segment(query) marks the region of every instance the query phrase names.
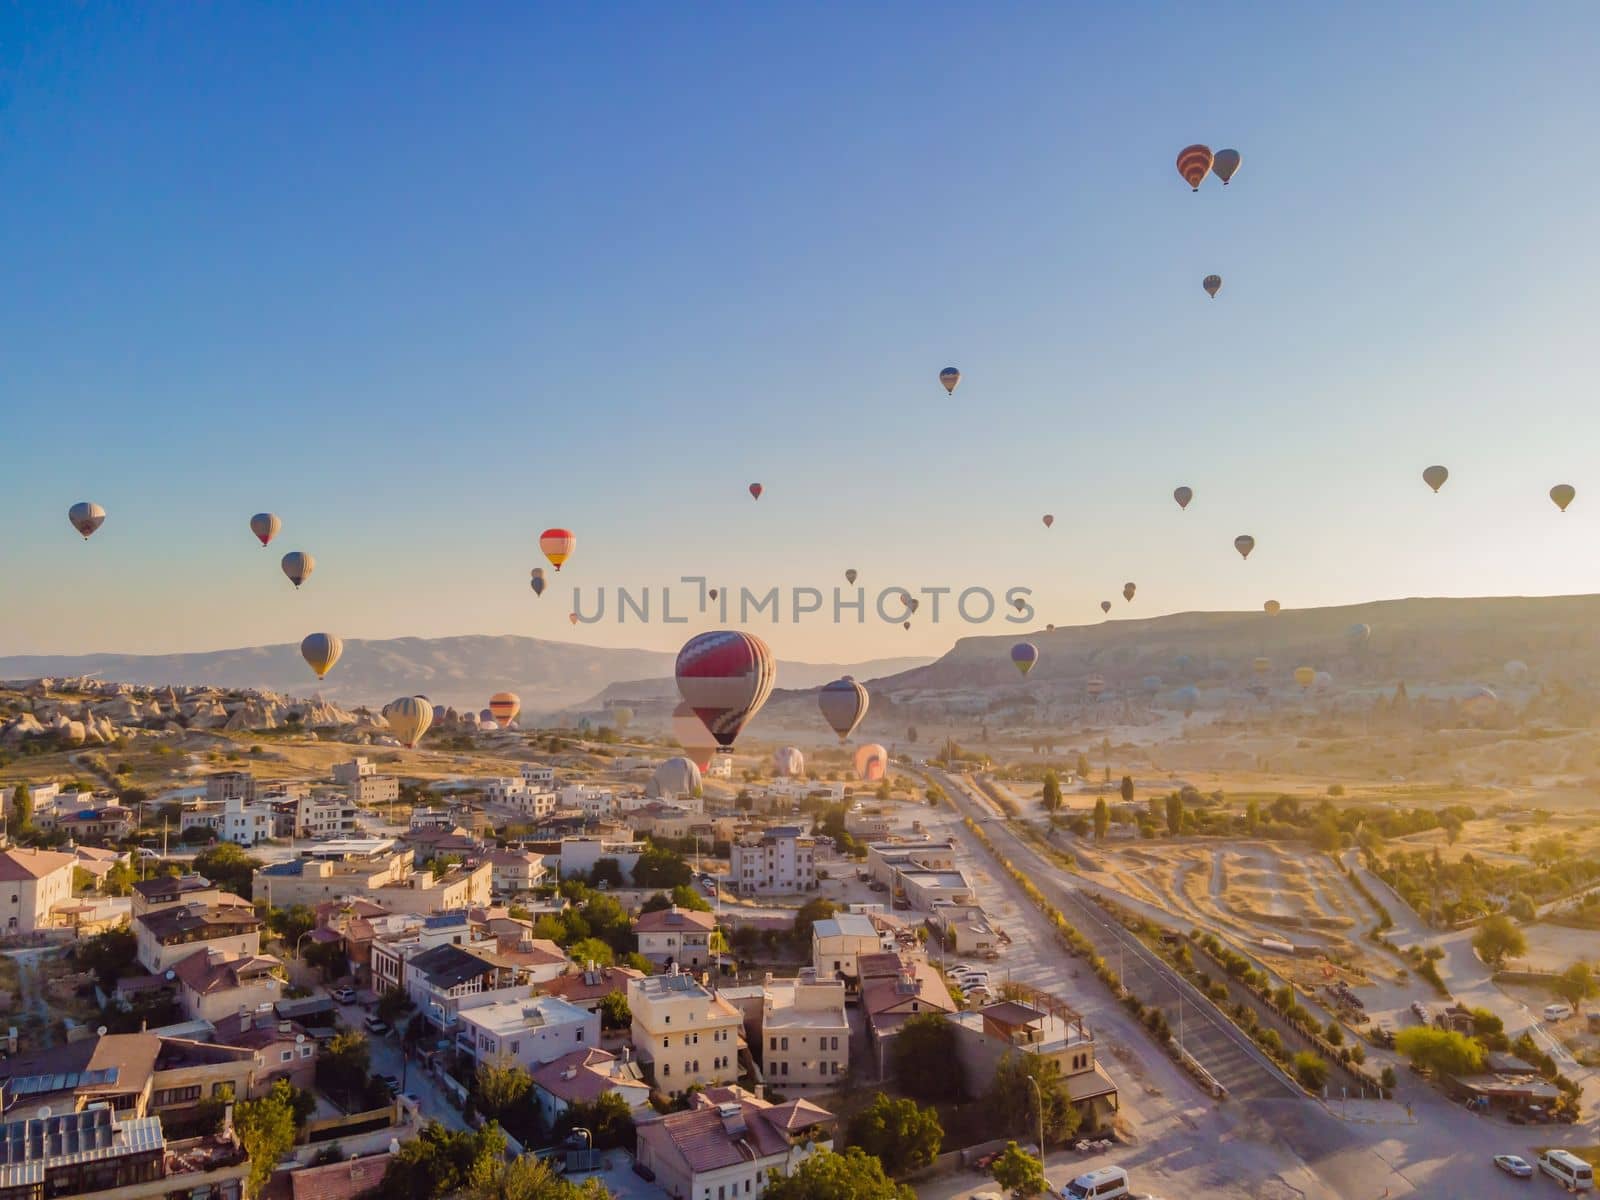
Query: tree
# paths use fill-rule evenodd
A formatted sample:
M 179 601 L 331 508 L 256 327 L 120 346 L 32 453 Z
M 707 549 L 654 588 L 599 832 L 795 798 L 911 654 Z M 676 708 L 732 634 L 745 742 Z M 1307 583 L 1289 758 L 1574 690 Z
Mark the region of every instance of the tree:
M 364 1091 L 370 1074 L 370 1050 L 365 1035 L 358 1031 L 347 1030 L 336 1034 L 317 1057 L 315 1069 L 316 1084 L 323 1090 L 338 1096 L 347 1103 Z
M 641 855 L 633 869 L 633 885 L 642 888 L 669 888 L 692 882 L 692 868 L 681 855 L 667 848 L 652 843 Z
M 1397 1087 L 1397 1075 L 1392 1065 L 1385 1065 L 1380 1076 L 1380 1086 L 1387 1092 L 1391 1092 Z
M 1130 775 L 1125 775 L 1121 777 L 1119 792 L 1124 803 L 1129 804 L 1133 803 L 1135 790 L 1133 781 Z
M 1252 799 L 1247 802 L 1245 814 L 1245 824 L 1246 832 L 1250 835 L 1255 835 L 1259 829 L 1261 822 L 1261 812 L 1259 803 L 1256 799 Z
M 608 993 L 601 997 L 598 1007 L 601 1018 L 602 1028 L 608 1030 L 621 1030 L 630 1028 L 632 1016 L 625 992 L 619 990 Z
M 916 1200 L 915 1193 L 909 1185 L 897 1185 L 886 1176 L 881 1163 L 852 1146 L 842 1154 L 821 1150 L 809 1156 L 786 1177 L 775 1170 L 770 1174 L 763 1196 L 765 1200 Z
M 313 940 L 305 948 L 303 956 L 305 963 L 316 968 L 325 984 L 349 973 L 349 964 L 345 945 L 342 940 L 325 942 Z
M 509 1161 L 498 1161 L 486 1157 L 475 1162 L 465 1188 L 460 1193 L 461 1200 L 609 1200 L 610 1195 L 601 1179 L 591 1178 L 580 1184 L 566 1180 L 556 1174 L 547 1161 L 532 1155 L 524 1155 Z
M 380 1019 L 393 1024 L 411 1008 L 412 1004 L 406 993 L 397 984 L 388 988 L 379 996 L 376 1007 L 376 1014 Z
M 613 857 L 603 857 L 596 861 L 590 873 L 590 882 L 597 886 L 603 883 L 609 887 L 622 887 L 625 883 L 619 860 Z
M 1053 814 L 1061 809 L 1063 802 L 1062 792 L 1059 780 L 1054 770 L 1048 770 L 1044 776 L 1041 802 L 1046 811 Z
M 245 1182 L 245 1195 L 253 1200 L 264 1190 L 278 1164 L 294 1145 L 296 1134 L 296 1116 L 295 1089 L 287 1080 L 278 1079 L 268 1094 L 258 1099 L 239 1102 L 235 1107 L 234 1124 L 240 1143 L 249 1156 L 250 1170 Z
M 612 966 L 616 955 L 611 946 L 597 938 L 589 937 L 574 943 L 567 949 L 573 961 L 583 965 L 592 962 L 600 967 Z
M 1328 1065 L 1321 1057 L 1310 1051 L 1299 1051 L 1293 1057 L 1292 1064 L 1297 1079 L 1310 1091 L 1320 1092 L 1326 1084 L 1329 1070 Z
M 606 1091 L 590 1103 L 575 1103 L 568 1108 L 566 1115 L 568 1127 L 589 1129 L 594 1147 L 601 1150 L 620 1148 L 633 1152 L 636 1142 L 635 1121 L 627 1100 L 617 1091 Z
M 379 1193 L 382 1200 L 436 1200 L 463 1191 L 471 1182 L 497 1180 L 507 1144 L 497 1124 L 491 1122 L 475 1132 L 451 1131 L 436 1121 L 430 1121 L 417 1136 L 402 1142 L 399 1152 L 393 1155 Z M 494 1191 L 479 1194 L 485 1199 L 503 1200 L 508 1194 Z M 545 1196 L 535 1192 L 526 1200 L 546 1200 Z
M 305 905 L 295 905 L 287 909 L 274 908 L 267 911 L 266 920 L 268 927 L 279 936 L 291 951 L 297 946 L 302 935 L 308 933 L 315 928 L 316 921 L 315 912 Z
M 1312 832 L 1311 840 L 1314 848 L 1322 853 L 1331 853 L 1337 850 L 1341 844 L 1342 838 L 1341 831 L 1334 814 L 1326 813 L 1319 819 Z
M 1417 1065 L 1451 1075 L 1473 1074 L 1482 1070 L 1485 1052 L 1482 1044 L 1474 1038 L 1457 1032 L 1420 1026 L 1415 1026 L 1400 1030 L 1395 1037 L 1395 1050 Z
M 1499 967 L 1509 958 L 1517 958 L 1526 953 L 1526 940 L 1522 932 L 1508 916 L 1496 913 L 1486 918 L 1481 924 L 1472 941 L 1472 945 L 1484 961 L 1494 967 Z
M 502 1060 L 495 1062 L 479 1062 L 474 1081 L 474 1089 L 482 1110 L 492 1116 L 499 1117 L 517 1104 L 526 1100 L 531 1090 L 532 1082 L 529 1071 L 514 1060 Z
M 930 1012 L 911 1016 L 892 1040 L 890 1054 L 892 1071 L 904 1090 L 917 1099 L 927 1102 L 959 1099 L 964 1089 L 953 1029 L 942 1013 Z
M 24 781 L 20 781 L 15 786 L 10 806 L 9 819 L 10 824 L 18 836 L 23 836 L 33 832 L 33 808 L 29 785 Z
M 221 842 L 195 855 L 194 870 L 221 888 L 247 899 L 251 899 L 252 874 L 262 865 L 261 861 L 249 855 L 239 846 L 231 842 Z
M 1083 781 L 1087 781 L 1090 775 L 1091 768 L 1086 753 L 1080 752 L 1076 755 L 1075 766 L 1075 774 L 1078 779 Z
M 136 936 L 128 927 L 109 930 L 78 942 L 74 949 L 74 957 L 81 968 L 95 973 L 103 989 L 110 991 L 119 977 L 131 969 L 136 959 L 138 950 Z
M 1580 961 L 1572 964 L 1552 982 L 1552 989 L 1570 1004 L 1576 1007 L 1584 1000 L 1596 994 L 1597 985 L 1590 968 L 1586 963 Z
M 839 910 L 839 906 L 831 900 L 822 897 L 818 897 L 806 902 L 797 912 L 792 933 L 793 941 L 800 946 L 809 948 L 812 940 L 812 928 L 817 921 L 832 918 Z
M 1031 1197 L 1045 1191 L 1047 1186 L 1042 1162 L 1022 1149 L 1016 1141 L 1010 1141 L 991 1166 L 991 1172 L 997 1183 L 1017 1197 Z
M 937 1114 L 932 1108 L 923 1108 L 910 1099 L 891 1099 L 880 1091 L 869 1106 L 852 1117 L 848 1129 L 849 1143 L 880 1161 L 888 1175 L 897 1176 L 932 1165 L 942 1144 L 943 1130 Z
M 1097 841 L 1103 841 L 1108 836 L 1110 821 L 1110 815 L 1109 808 L 1103 796 L 1096 800 L 1093 812 L 1093 822 L 1094 836 Z
M 1073 1137 L 1081 1123 L 1081 1115 L 1072 1102 L 1057 1061 L 1040 1055 L 1010 1051 L 998 1062 L 986 1099 L 1002 1133 L 1024 1132 L 1035 1137 L 1040 1124 L 1040 1101 L 1043 1105 L 1043 1129 L 1046 1143 L 1061 1143 Z
M 1184 814 L 1184 801 L 1180 792 L 1172 792 L 1166 799 L 1166 821 L 1169 834 L 1175 836 L 1181 834 Z

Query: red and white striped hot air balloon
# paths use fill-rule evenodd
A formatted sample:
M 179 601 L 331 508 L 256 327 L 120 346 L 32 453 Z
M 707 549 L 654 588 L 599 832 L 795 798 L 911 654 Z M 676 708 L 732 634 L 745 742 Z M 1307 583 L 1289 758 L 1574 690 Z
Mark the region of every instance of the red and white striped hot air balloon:
M 570 530 L 559 528 L 551 528 L 545 530 L 540 536 L 539 542 L 540 548 L 557 572 L 575 548 L 575 536 Z
M 731 748 L 743 726 L 761 709 L 770 694 L 775 680 L 775 661 L 770 649 L 761 639 L 741 631 L 721 630 L 700 634 L 689 640 L 677 655 L 675 677 L 681 695 L 723 749 Z
M 1213 153 L 1209 147 L 1201 144 L 1186 146 L 1179 154 L 1176 161 L 1177 171 L 1196 193 L 1206 176 L 1210 173 L 1213 163 Z

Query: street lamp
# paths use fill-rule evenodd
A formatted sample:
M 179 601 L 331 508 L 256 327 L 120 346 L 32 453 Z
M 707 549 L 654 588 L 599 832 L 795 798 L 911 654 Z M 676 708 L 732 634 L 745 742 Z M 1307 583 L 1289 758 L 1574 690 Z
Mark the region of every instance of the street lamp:
M 1036 1077 L 1029 1074 L 1028 1078 L 1036 1097 L 1038 1122 L 1038 1141 L 1040 1162 L 1042 1167 L 1045 1157 L 1045 1151 L 1042 1091 Z

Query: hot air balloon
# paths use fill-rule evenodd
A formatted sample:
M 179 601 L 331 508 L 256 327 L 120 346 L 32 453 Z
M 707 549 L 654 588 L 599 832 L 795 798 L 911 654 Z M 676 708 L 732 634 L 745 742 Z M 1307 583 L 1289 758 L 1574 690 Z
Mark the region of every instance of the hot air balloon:
M 1234 546 L 1243 559 L 1247 559 L 1255 546 L 1255 539 L 1249 535 L 1240 535 L 1234 539 Z
M 501 727 L 497 722 L 490 718 L 484 718 L 480 717 L 478 728 L 481 732 L 494 732 L 499 731 Z
M 1025 678 L 1037 662 L 1039 657 L 1039 652 L 1036 646 L 1028 642 L 1019 642 L 1012 647 L 1010 653 L 1011 660 Z
M 920 600 L 914 597 L 908 597 L 906 601 L 907 606 L 910 612 L 914 614 L 917 612 L 920 606 Z
M 1190 669 L 1192 665 L 1192 657 L 1186 654 L 1181 654 L 1174 659 L 1174 665 L 1181 674 L 1186 674 Z
M 1319 691 L 1325 690 L 1332 684 L 1333 680 L 1332 674 L 1324 670 L 1320 670 L 1315 673 L 1313 684 L 1313 689 Z
M 1193 489 L 1187 486 L 1178 486 L 1173 493 L 1173 497 L 1182 511 L 1187 508 L 1193 497 Z
M 339 659 L 343 648 L 341 639 L 335 635 L 324 633 L 314 633 L 309 635 L 302 641 L 301 648 L 302 657 L 311 667 L 319 679 L 323 678 Z
M 680 702 L 674 710 L 671 723 L 674 736 L 684 748 L 688 758 L 703 771 L 708 769 L 713 754 L 717 748 L 717 743 L 705 725 L 686 702 Z
M 79 502 L 72 505 L 69 510 L 69 520 L 72 525 L 82 536 L 86 540 L 101 527 L 106 518 L 106 511 L 99 505 L 92 502 Z
M 1226 187 L 1238 169 L 1242 161 L 1240 153 L 1234 149 L 1224 149 L 1216 152 L 1213 161 L 1213 170 Z
M 1055 630 L 1055 626 L 1052 622 L 1052 624 L 1047 624 L 1047 632 L 1052 632 Z
M 282 522 L 275 514 L 263 512 L 252 516 L 249 523 L 251 531 L 258 539 L 263 547 L 267 546 L 281 530 Z
M 509 728 L 520 712 L 521 702 L 517 694 L 507 691 L 495 693 L 490 699 L 488 711 L 495 721 L 502 727 Z
M 859 748 L 854 758 L 854 764 L 857 775 L 862 781 L 873 782 L 882 780 L 886 774 L 888 762 L 888 753 L 881 744 L 871 743 Z
M 447 708 L 443 705 L 434 705 L 432 708 L 433 722 L 437 724 L 443 722 L 447 717 Z
M 388 706 L 385 713 L 391 733 L 408 748 L 414 748 L 435 719 L 433 709 L 423 700 L 413 695 L 397 699 Z
M 1558 484 L 1550 489 L 1549 496 L 1563 513 L 1575 497 L 1575 488 L 1568 484 Z
M 953 394 L 961 379 L 961 372 L 956 368 L 952 366 L 942 370 L 939 375 L 939 380 L 949 394 Z
M 1191 684 L 1178 689 L 1174 694 L 1174 698 L 1182 708 L 1186 716 L 1190 716 L 1198 705 L 1200 694 L 1198 688 Z
M 849 676 L 844 676 L 823 686 L 818 693 L 818 705 L 825 721 L 836 734 L 841 743 L 847 740 L 864 718 L 869 708 L 870 698 L 866 688 Z
M 539 568 L 533 568 L 531 575 L 530 585 L 536 596 L 542 596 L 547 586 L 547 582 L 543 570 Z
M 1357 650 L 1364 646 L 1370 639 L 1372 631 L 1370 625 L 1363 623 L 1358 623 L 1350 626 L 1347 631 L 1347 638 Z
M 311 575 L 315 568 L 315 561 L 312 555 L 299 551 L 293 551 L 284 555 L 281 561 L 281 568 L 286 577 L 291 581 L 297 590 Z
M 759 500 L 764 490 L 763 485 L 757 481 L 750 484 L 748 489 L 751 496 L 755 499 Z
M 1252 665 L 1254 672 L 1258 675 L 1264 675 L 1270 672 L 1271 668 L 1271 661 L 1269 657 L 1261 656 L 1254 659 Z
M 804 758 L 802 752 L 794 746 L 786 746 L 774 752 L 774 771 L 780 777 L 798 778 L 804 775 Z
M 1043 515 L 1042 520 L 1043 523 L 1046 528 L 1050 528 L 1054 522 L 1054 516 L 1048 513 Z
M 1026 607 L 1026 602 L 1022 597 L 1018 597 L 1012 602 L 1018 612 L 1024 611 Z
M 569 612 L 569 623 L 575 626 L 579 621 L 579 615 L 575 612 Z
M 1509 679 L 1523 679 L 1528 673 L 1529 669 L 1526 663 L 1519 660 L 1510 660 L 1504 666 L 1504 672 Z
M 1440 489 L 1448 479 L 1449 473 L 1447 468 L 1441 465 L 1434 465 L 1426 468 L 1422 474 L 1423 481 L 1432 489 L 1434 493 L 1438 493 Z
M 1309 689 L 1316 677 L 1316 670 L 1309 666 L 1300 666 L 1295 669 L 1293 677 L 1296 683 L 1304 689 Z
M 848 583 L 853 585 L 856 581 L 858 574 L 857 570 L 853 568 L 845 570 L 845 576 Z
M 1108 614 L 1112 607 L 1112 602 L 1109 600 L 1104 600 L 1100 603 L 1100 607 L 1103 613 Z
M 1462 709 L 1472 717 L 1479 719 L 1492 715 L 1499 703 L 1497 695 L 1490 688 L 1476 684 L 1462 701 Z
M 1264 611 L 1270 616 L 1276 616 L 1281 610 L 1281 604 L 1276 600 L 1270 599 L 1264 602 L 1263 607 Z
M 775 678 L 775 661 L 769 648 L 761 639 L 740 631 L 721 630 L 702 633 L 689 640 L 678 653 L 675 674 L 679 691 L 723 748 L 730 748 L 746 723 L 756 715 L 771 693 Z
M 688 757 L 676 756 L 666 760 L 657 767 L 646 787 L 646 795 L 655 798 L 670 798 L 680 796 L 697 796 L 702 790 L 702 775 L 700 766 Z
M 709 590 L 708 595 L 710 600 L 714 602 L 719 598 L 719 590 L 714 588 Z
M 1089 696 L 1096 699 L 1104 692 L 1106 684 L 1104 678 L 1098 674 L 1091 674 L 1086 681 L 1086 690 Z
M 1162 685 L 1162 681 L 1160 677 L 1155 675 L 1146 675 L 1141 681 L 1141 685 L 1144 691 L 1152 695 L 1158 692 Z
M 560 571 L 563 563 L 569 558 L 575 547 L 575 535 L 569 530 L 558 528 L 551 528 L 544 530 L 539 539 L 540 548 L 556 571 Z
M 1212 151 L 1205 145 L 1195 144 L 1184 148 L 1177 157 L 1176 164 L 1180 176 L 1197 192 L 1200 185 L 1211 169 L 1214 161 Z
M 1131 602 L 1136 594 L 1136 585 L 1132 582 L 1126 582 L 1123 589 L 1123 594 L 1125 601 Z
M 905 631 L 909 631 L 911 627 L 911 621 L 907 621 L 903 623 L 903 628 Z
M 1220 275 L 1214 274 L 1210 274 L 1205 277 L 1202 284 L 1203 288 L 1213 300 L 1222 287 L 1222 279 Z

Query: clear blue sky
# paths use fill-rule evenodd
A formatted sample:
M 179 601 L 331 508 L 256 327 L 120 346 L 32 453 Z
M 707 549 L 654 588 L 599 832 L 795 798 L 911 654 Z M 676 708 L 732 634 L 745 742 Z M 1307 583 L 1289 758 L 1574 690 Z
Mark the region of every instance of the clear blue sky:
M 832 585 L 852 565 L 868 584 L 1033 586 L 1041 622 L 1085 622 L 1130 578 L 1141 585 L 1135 612 L 1334 603 L 1400 595 L 1600 591 L 1600 431 L 1596 315 L 1600 9 L 1591 4 L 1351 6 L 730 6 L 72 5 L 36 3 L 0 9 L 0 454 L 1 652 L 194 649 L 297 639 L 314 628 L 355 636 L 507 632 L 669 648 L 683 628 L 568 627 L 569 584 L 644 586 L 704 572 L 716 583 Z M 962 628 L 763 628 L 781 655 L 818 660 L 943 650 Z M 1232 187 L 1188 192 L 1172 159 L 1190 141 L 1240 148 L 1245 163 Z M 578 554 L 541 602 L 526 587 L 539 530 L 555 523 L 578 531 Z M 64 510 L 81 497 L 105 504 L 111 520 L 87 546 L 69 530 Z M 296 595 L 276 570 L 279 551 L 315 553 L 319 573 Z M 263 507 L 284 517 L 283 539 L 263 552 L 244 526 Z M 1418 479 L 1435 460 L 1454 474 L 1437 498 Z M 1558 480 L 1580 490 L 1564 517 L 1544 495 Z M 953 400 L 935 382 L 947 362 L 966 372 Z M 1259 539 L 1247 565 L 1230 548 L 1240 531 Z M 1168 497 L 1179 482 L 1198 494 L 1185 514 Z M 1214 302 L 1199 287 L 1212 270 L 1226 281 Z

